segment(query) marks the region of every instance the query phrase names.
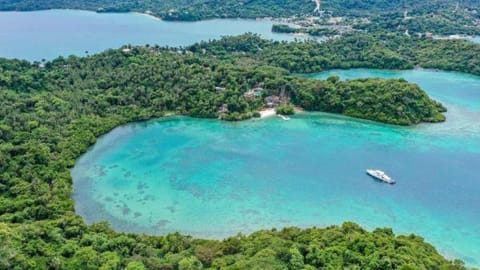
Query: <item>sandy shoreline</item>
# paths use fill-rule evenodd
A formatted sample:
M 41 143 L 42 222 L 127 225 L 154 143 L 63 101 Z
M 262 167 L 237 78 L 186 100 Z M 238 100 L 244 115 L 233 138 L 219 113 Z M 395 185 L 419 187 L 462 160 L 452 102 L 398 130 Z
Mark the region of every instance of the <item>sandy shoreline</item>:
M 276 112 L 275 108 L 266 108 L 268 109 L 263 109 L 259 111 L 260 115 L 260 118 L 265 118 L 275 116 L 277 115 Z M 295 107 L 295 114 L 301 113 L 304 112 L 303 108 L 299 107 Z
M 260 118 L 262 118 L 271 117 L 276 115 L 276 112 L 274 108 L 267 108 L 269 109 L 264 109 L 258 112 L 260 113 Z

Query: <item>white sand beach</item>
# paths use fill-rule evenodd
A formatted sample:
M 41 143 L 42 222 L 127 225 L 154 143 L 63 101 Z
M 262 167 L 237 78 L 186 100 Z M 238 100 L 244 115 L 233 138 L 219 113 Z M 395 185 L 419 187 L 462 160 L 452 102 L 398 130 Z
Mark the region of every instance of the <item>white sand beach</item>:
M 264 109 L 260 111 L 259 110 L 260 116 L 260 118 L 264 118 L 274 116 L 276 115 L 276 112 L 274 108 L 267 108 L 269 109 Z

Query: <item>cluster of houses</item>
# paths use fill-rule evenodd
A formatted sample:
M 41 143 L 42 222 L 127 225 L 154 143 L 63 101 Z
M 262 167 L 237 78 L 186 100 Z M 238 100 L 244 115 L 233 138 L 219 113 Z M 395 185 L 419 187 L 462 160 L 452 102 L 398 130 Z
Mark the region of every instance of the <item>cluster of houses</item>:
M 245 93 L 244 94 L 245 99 L 248 101 L 252 101 L 259 97 L 261 97 L 264 90 L 264 89 L 260 87 L 256 87 L 249 90 Z
M 417 37 L 422 38 L 422 37 L 429 38 L 444 40 L 459 40 L 466 39 L 470 36 L 457 34 L 453 35 L 436 35 L 431 32 L 426 32 L 424 33 L 416 33 Z M 405 31 L 406 35 L 408 35 L 408 30 Z
M 281 98 L 281 97 L 274 95 L 270 96 L 268 96 L 264 98 L 265 105 L 268 107 L 272 108 L 282 104 L 283 102 L 284 104 L 284 99 Z
M 270 95 L 263 98 L 263 100 L 265 107 L 272 108 L 288 102 L 288 98 L 285 93 L 285 87 L 281 87 L 281 91 L 279 96 L 275 95 Z M 244 98 L 248 101 L 254 101 L 260 98 L 264 95 L 265 90 L 260 86 L 258 86 L 251 89 L 244 93 Z M 228 106 L 227 104 L 222 104 L 218 109 L 218 114 L 224 114 L 229 113 Z M 218 85 L 215 89 L 216 93 L 221 92 L 227 90 L 223 87 L 218 87 Z

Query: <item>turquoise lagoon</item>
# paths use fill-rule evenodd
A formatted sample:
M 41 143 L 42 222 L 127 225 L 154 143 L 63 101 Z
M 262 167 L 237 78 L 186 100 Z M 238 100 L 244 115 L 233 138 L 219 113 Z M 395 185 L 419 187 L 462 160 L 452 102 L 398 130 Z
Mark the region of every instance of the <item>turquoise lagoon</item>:
M 204 40 L 215 39 L 227 35 L 235 35 L 250 32 L 260 34 L 263 38 L 278 40 L 294 40 L 294 36 L 288 35 L 271 33 L 272 22 L 259 20 L 222 19 L 193 22 L 167 22 L 147 15 L 135 13 L 120 13 L 102 14 L 88 11 L 70 10 L 49 10 L 47 11 L 23 12 L 0 12 L 0 57 L 25 59 L 31 61 L 50 60 L 59 56 L 77 55 L 82 57 L 87 50 L 90 54 L 97 53 L 110 48 L 117 48 L 126 44 L 138 45 L 153 44 L 168 46 L 185 46 Z
M 392 227 L 396 233 L 421 235 L 436 246 L 442 254 L 452 258 L 461 258 L 469 265 L 480 265 L 480 110 L 480 78 L 463 74 L 420 70 L 404 71 L 389 71 L 358 69 L 333 71 L 307 76 L 314 79 L 323 79 L 335 73 L 345 79 L 364 77 L 404 78 L 421 86 L 433 97 L 443 102 L 449 109 L 447 122 L 440 124 L 423 124 L 412 127 L 398 127 L 323 113 L 304 113 L 293 116 L 291 121 L 284 121 L 276 117 L 235 123 L 183 117 L 172 117 L 122 126 L 104 136 L 80 159 L 73 170 L 75 210 L 89 223 L 108 220 L 116 230 L 162 234 L 176 231 L 200 237 L 220 238 L 261 229 L 289 226 L 324 226 L 354 221 L 370 229 L 377 227 Z M 397 180 L 397 185 L 382 184 L 365 175 L 365 168 L 382 168 Z

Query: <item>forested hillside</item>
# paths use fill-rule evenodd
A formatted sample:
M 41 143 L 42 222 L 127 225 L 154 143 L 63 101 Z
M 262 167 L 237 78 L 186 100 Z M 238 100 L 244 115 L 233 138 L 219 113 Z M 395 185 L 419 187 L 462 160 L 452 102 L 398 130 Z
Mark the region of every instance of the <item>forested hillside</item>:
M 136 1 L 131 0 L 5 0 L 0 0 L 0 10 L 38 10 L 43 9 L 66 8 L 119 12 L 136 11 L 144 12 L 149 11 L 161 18 L 181 20 L 195 20 L 211 18 L 234 17 L 250 18 L 261 17 L 287 17 L 297 15 L 314 15 L 315 3 L 309 0 L 225 0 L 195 0 L 191 1 L 185 0 L 169 0 L 165 1 L 157 0 Z M 457 1 L 447 0 L 431 0 L 427 1 L 409 0 L 369 0 L 365 1 L 355 0 L 323 0 L 321 4 L 321 10 L 331 13 L 336 16 L 365 16 L 370 17 L 387 13 L 403 13 L 407 9 L 413 15 L 434 13 L 459 11 L 479 8 L 478 0 L 461 0 Z
M 395 12 L 402 12 L 408 10 L 412 14 L 421 14 L 436 13 L 440 11 L 454 11 L 458 5 L 458 9 L 478 9 L 478 0 L 461 0 L 457 1 L 447 0 L 430 0 L 426 1 L 410 0 L 324 0 L 322 3 L 325 10 L 330 10 L 335 13 L 343 15 L 347 14 L 360 16 L 361 15 L 371 15 Z
M 302 73 L 317 72 L 328 69 L 341 68 L 359 68 L 410 69 L 416 67 L 439 69 L 449 71 L 456 71 L 480 75 L 480 45 L 461 40 L 435 40 L 427 38 L 409 38 L 399 34 L 383 34 L 367 35 L 355 33 L 341 38 L 321 43 L 311 41 L 292 43 L 266 41 L 255 35 L 243 35 L 210 42 L 203 42 L 190 46 L 189 50 L 202 53 L 202 49 L 206 49 L 205 53 L 209 56 L 222 57 L 231 53 L 260 60 L 265 63 L 286 69 L 294 73 Z
M 130 12 L 128 11 L 148 12 L 158 17 L 169 20 L 181 20 L 188 21 L 215 18 L 234 18 L 238 17 L 245 18 L 268 17 L 287 17 L 297 15 L 303 15 L 311 13 L 315 9 L 315 4 L 309 0 L 297 0 L 293 1 L 285 0 L 229 0 L 223 1 L 215 0 L 211 1 L 201 0 L 171 0 L 167 1 L 155 0 L 138 1 L 132 0 L 100 0 L 98 1 L 92 0 L 0 0 L 0 10 L 36 10 L 66 8 L 91 10 L 101 12 Z

